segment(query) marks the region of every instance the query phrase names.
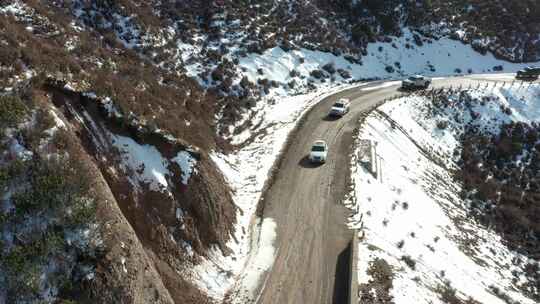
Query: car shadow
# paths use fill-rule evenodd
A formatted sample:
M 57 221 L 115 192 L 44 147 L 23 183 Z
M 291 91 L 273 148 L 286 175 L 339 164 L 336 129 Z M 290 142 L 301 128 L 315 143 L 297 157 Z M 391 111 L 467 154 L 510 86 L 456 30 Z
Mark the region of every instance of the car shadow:
M 326 115 L 321 119 L 324 121 L 336 121 L 340 119 L 342 117 L 335 115 Z
M 308 155 L 306 155 L 298 163 L 301 167 L 310 169 L 317 168 L 323 165 L 323 163 L 317 163 L 311 162 Z
M 338 256 L 336 263 L 336 268 L 332 303 L 335 304 L 348 303 L 349 299 L 349 293 L 350 265 L 351 245 L 350 241 L 349 244 Z
M 524 77 L 516 78 L 518 77 L 514 78 L 519 81 L 528 82 L 534 82 L 538 80 L 540 78 L 536 77 L 538 78 L 522 78 Z
M 398 93 L 399 92 L 408 93 L 414 92 L 420 90 L 418 89 L 410 88 L 406 88 L 401 87 L 397 88 Z

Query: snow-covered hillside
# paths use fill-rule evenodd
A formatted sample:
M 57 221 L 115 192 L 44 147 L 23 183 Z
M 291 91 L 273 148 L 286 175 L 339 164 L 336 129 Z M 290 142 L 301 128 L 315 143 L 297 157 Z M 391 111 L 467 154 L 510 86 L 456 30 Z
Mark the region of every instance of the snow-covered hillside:
M 322 9 L 312 1 L 283 1 L 264 3 L 238 3 L 232 4 L 228 1 L 210 1 L 202 5 L 179 2 L 174 14 L 168 4 L 156 3 L 153 8 L 155 16 L 145 16 L 145 18 L 156 18 L 163 23 L 161 27 L 149 27 L 140 21 L 142 12 L 129 12 L 139 10 L 144 11 L 146 7 L 134 7 L 74 1 L 74 8 L 79 26 L 86 28 L 96 27 L 110 29 L 125 46 L 134 50 L 164 69 L 185 74 L 198 82 L 200 86 L 222 96 L 232 98 L 220 106 L 217 117 L 219 134 L 229 139 L 246 128 L 246 123 L 238 121 L 239 114 L 248 119 L 260 106 L 253 108 L 254 104 L 265 102 L 273 96 L 287 96 L 307 93 L 322 86 L 334 85 L 369 79 L 401 78 L 405 75 L 422 73 L 433 76 L 442 76 L 500 71 L 513 72 L 526 64 L 513 64 L 496 58 L 489 52 L 483 55 L 469 44 L 464 44 L 457 39 L 478 42 L 474 34 L 460 30 L 457 38 L 444 22 L 421 24 L 407 24 L 405 16 L 395 19 L 399 28 L 397 32 L 384 33 L 376 26 L 370 30 L 370 26 L 360 31 L 354 29 L 359 17 L 352 11 L 346 13 L 353 13 L 351 24 L 333 14 L 333 9 Z M 432 9 L 407 3 L 381 5 L 376 3 L 354 4 L 348 9 L 366 14 L 376 6 L 378 11 L 385 11 L 387 7 L 398 7 L 406 11 L 405 7 L 412 6 L 424 13 Z M 317 22 L 310 27 L 295 24 L 304 19 L 316 18 Z M 188 13 L 201 14 L 200 8 L 205 9 L 196 23 L 189 22 Z M 371 31 L 372 38 L 353 42 L 359 31 L 362 37 Z M 390 15 L 403 13 L 399 9 L 394 12 L 385 12 Z M 495 45 L 490 39 L 486 44 Z
M 514 72 L 528 65 L 511 63 L 497 59 L 490 53 L 483 55 L 473 50 L 469 45 L 447 38 L 436 40 L 426 39 L 421 47 L 412 43 L 414 33 L 405 28 L 403 37 L 392 38 L 391 42 L 380 42 L 368 44 L 367 53 L 360 61 L 351 62 L 349 57 L 325 52 L 302 49 L 285 52 L 279 47 L 267 50 L 262 54 L 253 53 L 239 60 L 236 83 L 240 85 L 243 79 L 247 79 L 251 82 L 268 85 L 267 92 L 255 106 L 243 112 L 243 118 L 232 125 L 222 134 L 236 144 L 241 144 L 254 133 L 260 130 L 261 124 L 269 124 L 274 120 L 273 116 L 260 115 L 261 111 L 268 112 L 275 111 L 276 105 L 282 107 L 280 111 L 288 112 L 288 108 L 306 107 L 310 98 L 289 98 L 288 96 L 304 95 L 314 91 L 324 91 L 354 82 L 378 79 L 402 79 L 408 75 L 421 74 L 432 76 L 448 76 L 475 73 L 490 73 L 499 71 Z M 245 128 L 246 120 L 251 120 L 251 128 Z M 241 132 L 241 137 L 236 133 Z
M 444 76 L 460 74 L 483 73 L 498 71 L 513 72 L 526 64 L 514 64 L 496 59 L 491 53 L 484 55 L 477 52 L 471 47 L 460 42 L 444 37 L 437 40 L 424 38 L 420 40 L 422 45 L 414 44 L 416 33 L 405 27 L 402 36 L 389 38 L 388 42 L 378 42 L 368 44 L 366 55 L 356 61 L 346 56 L 339 56 L 329 53 L 304 49 L 285 51 L 279 47 L 272 48 L 260 55 L 255 53 L 250 54 L 246 57 L 240 59 L 239 68 L 239 78 L 246 75 L 252 83 L 263 78 L 283 84 L 283 88 L 288 89 L 286 85 L 294 80 L 297 91 L 311 83 L 326 82 L 339 82 L 348 80 L 400 78 L 406 75 L 417 74 L 423 74 L 433 76 Z M 322 74 L 319 80 L 311 71 L 320 70 Z M 262 69 L 262 74 L 257 71 Z
M 447 104 L 443 105 L 427 96 L 410 96 L 387 103 L 368 116 L 363 123 L 357 138 L 357 147 L 352 160 L 353 171 L 352 177 L 355 190 L 346 203 L 358 212 L 350 218 L 350 227 L 362 229 L 364 238 L 359 247 L 359 277 L 362 300 L 392 300 L 396 303 L 537 303 L 533 298 L 539 291 L 534 282 L 537 275 L 525 269 L 537 269 L 539 262 L 523 253 L 511 250 L 493 228 L 488 228 L 470 215 L 472 199 L 462 193 L 463 185 L 455 173 L 460 171 L 463 135 L 469 130 L 497 136 L 503 125 L 513 122 L 531 123 L 540 121 L 540 87 L 536 85 L 495 86 L 492 82 L 487 88 L 462 92 L 448 92 Z M 369 139 L 377 151 L 372 163 L 377 174 L 374 175 L 362 161 L 362 146 L 368 146 Z

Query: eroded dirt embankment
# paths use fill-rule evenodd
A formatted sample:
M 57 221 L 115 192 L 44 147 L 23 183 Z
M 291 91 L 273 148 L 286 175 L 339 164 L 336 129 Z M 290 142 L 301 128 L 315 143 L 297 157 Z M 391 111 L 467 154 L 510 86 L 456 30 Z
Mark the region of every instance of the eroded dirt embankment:
M 98 263 L 98 275 L 91 287 L 96 294 L 105 294 L 102 298 L 127 303 L 209 303 L 210 299 L 189 281 L 189 266 L 197 263 L 210 247 L 215 245 L 227 252 L 226 244 L 234 228 L 236 210 L 223 177 L 206 153 L 180 139 L 173 139 L 158 129 L 152 129 L 132 123 L 137 120 L 122 120 L 108 115 L 107 110 L 99 101 L 68 89 L 58 82 L 49 82 L 44 89 L 51 96 L 57 111 L 68 124 L 69 130 L 76 136 L 89 164 L 95 169 L 95 193 L 105 198 L 103 206 L 99 206 L 99 218 L 106 237 L 103 258 Z M 139 177 L 145 173 L 155 171 L 150 155 L 143 155 L 140 163 L 133 164 L 133 154 L 141 150 L 130 150 L 126 142 L 138 149 L 144 148 L 160 156 L 160 160 L 168 171 L 163 175 L 160 187 L 156 188 L 152 180 L 143 180 Z M 182 155 L 193 164 L 192 173 L 173 161 L 176 155 Z

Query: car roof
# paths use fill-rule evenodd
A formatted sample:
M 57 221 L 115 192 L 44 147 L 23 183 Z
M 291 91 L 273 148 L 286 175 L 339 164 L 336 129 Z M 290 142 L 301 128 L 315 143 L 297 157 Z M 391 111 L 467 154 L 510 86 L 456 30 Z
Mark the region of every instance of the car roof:
M 314 146 L 324 146 L 326 145 L 325 141 L 321 140 L 316 140 L 313 145 Z
M 345 98 L 341 98 L 336 102 L 343 103 L 348 103 L 349 101 L 349 99 Z

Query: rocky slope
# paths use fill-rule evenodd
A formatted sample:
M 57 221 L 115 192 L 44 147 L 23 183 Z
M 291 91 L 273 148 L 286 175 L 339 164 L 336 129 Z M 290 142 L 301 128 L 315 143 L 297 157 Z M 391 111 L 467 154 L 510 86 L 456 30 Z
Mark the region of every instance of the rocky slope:
M 206 296 L 193 287 L 187 276 L 181 274 L 191 265 L 196 264 L 210 246 L 217 246 L 227 253 L 226 243 L 233 229 L 235 209 L 222 177 L 207 154 L 159 129 L 152 129 L 131 117 L 129 123 L 116 108 L 115 115 L 109 115 L 112 105 L 69 89 L 61 82 L 49 79 L 44 83 L 31 82 L 2 97 L 2 117 L 21 117 L 3 129 L 2 187 L 7 194 L 2 197 L 2 267 L 6 272 L 2 291 L 7 302 L 64 299 L 108 299 L 112 301 L 146 303 L 151 300 L 161 302 L 206 302 Z M 44 247 L 22 254 L 18 248 L 35 243 L 32 229 L 43 229 L 44 242 L 50 246 L 52 236 L 59 244 L 53 248 Z M 67 271 L 55 263 L 54 255 L 45 252 L 56 252 L 71 262 Z M 22 289 L 14 283 L 19 281 L 35 284 Z M 69 189 L 74 192 L 60 193 Z M 20 273 L 17 269 L 31 272 Z
M 74 24 L 72 10 L 64 10 L 54 3 L 24 2 L 3 2 L 0 10 L 1 78 L 2 95 L 18 101 L 15 108 L 2 98 L 2 116 L 21 118 L 2 128 L 2 152 L 6 158 L 2 163 L 2 190 L 17 196 L 2 196 L 2 274 L 2 284 L 0 302 L 51 302 L 61 299 L 131 303 L 160 302 L 164 303 L 183 302 L 203 303 L 209 301 L 206 295 L 197 289 L 183 272 L 204 256 L 210 247 L 219 247 L 225 255 L 229 251 L 225 244 L 233 233 L 236 209 L 222 176 L 207 153 L 218 146 L 214 130 L 214 112 L 218 100 L 189 78 L 170 73 L 149 63 L 121 46 L 117 48 L 104 42 L 97 32 L 85 30 Z M 37 202 L 39 185 L 32 181 L 51 177 L 56 188 L 71 187 L 78 189 L 77 195 L 93 200 L 93 207 L 77 217 L 95 229 L 86 231 L 82 234 L 100 245 L 79 247 L 70 244 L 73 232 L 69 223 L 54 219 L 66 217 L 62 212 L 49 210 L 54 201 Z M 14 221 L 25 227 L 25 222 L 50 222 L 59 245 L 54 248 L 55 255 L 45 253 L 53 249 L 42 247 L 23 255 L 18 248 L 36 242 L 24 236 L 32 231 L 12 225 Z M 56 121 L 63 141 L 57 144 L 46 129 L 34 123 L 36 113 L 42 112 L 48 123 Z M 50 153 L 77 157 L 72 163 L 62 159 L 59 164 L 49 164 Z M 18 185 L 12 182 L 18 177 L 26 186 L 20 190 L 28 202 L 18 203 Z M 34 168 L 34 158 L 39 159 L 38 166 L 67 166 L 66 170 L 52 169 L 41 171 Z M 13 176 L 11 166 L 24 162 L 22 177 Z M 50 265 L 63 257 L 69 257 L 67 265 L 55 268 Z M 74 195 L 58 198 L 62 204 L 76 204 Z M 88 190 L 80 189 L 79 177 L 92 187 Z M 28 213 L 18 210 L 19 204 L 33 206 Z M 22 287 L 15 282 L 27 282 L 34 285 Z M 82 170 L 73 163 L 86 166 Z M 50 237 L 46 229 L 43 237 Z M 24 160 L 26 154 L 34 156 Z

